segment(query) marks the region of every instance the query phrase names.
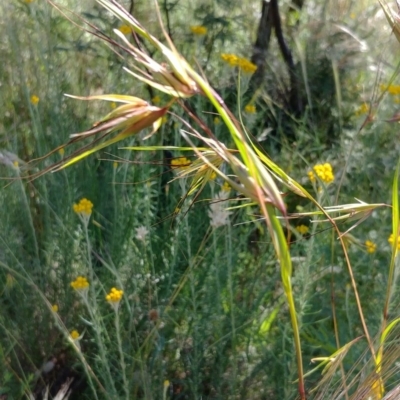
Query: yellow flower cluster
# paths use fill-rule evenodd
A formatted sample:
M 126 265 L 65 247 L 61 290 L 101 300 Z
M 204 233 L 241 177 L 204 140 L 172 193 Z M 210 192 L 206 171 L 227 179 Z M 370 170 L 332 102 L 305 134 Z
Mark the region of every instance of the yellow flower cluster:
M 388 239 L 388 242 L 391 244 L 393 244 L 394 240 L 394 237 L 392 233 Z M 400 250 L 400 235 L 397 239 L 397 250 Z
M 355 111 L 355 115 L 358 116 L 363 115 L 361 114 L 366 114 L 369 110 L 369 106 L 365 103 L 364 103 Z
M 222 55 L 221 53 L 221 58 L 232 67 L 239 67 L 243 72 L 248 73 L 253 73 L 257 70 L 257 66 L 250 61 L 248 59 L 239 57 L 233 54 L 231 54 L 223 53 Z
M 171 160 L 171 167 L 175 169 L 180 168 L 186 168 L 190 166 L 191 162 L 188 158 L 184 157 L 179 157 Z
M 394 95 L 399 95 L 400 93 L 400 85 L 390 85 L 388 86 L 384 84 L 381 84 L 380 87 L 382 91 L 387 91 L 389 94 Z
M 245 107 L 245 112 L 249 113 L 250 114 L 254 114 L 256 112 L 256 108 L 255 105 L 251 104 L 247 104 Z
M 222 190 L 226 192 L 229 192 L 231 189 L 231 187 L 228 182 L 225 181 L 222 186 Z
M 84 198 L 80 200 L 78 204 L 74 204 L 73 207 L 74 212 L 78 214 L 82 214 L 90 216 L 92 212 L 93 204 L 91 201 L 85 198 Z
M 53 304 L 51 308 L 53 312 L 57 313 L 59 309 L 58 305 L 57 304 Z
M 131 33 L 132 32 L 132 28 L 130 26 L 126 25 L 122 25 L 117 29 L 125 35 L 127 35 Z
M 70 335 L 73 340 L 77 340 L 80 336 L 79 332 L 76 330 L 72 330 L 74 331 L 71 331 Z
M 206 35 L 208 30 L 207 29 L 205 26 L 197 25 L 195 26 L 191 26 L 190 29 L 193 34 L 200 36 Z
M 89 286 L 89 282 L 88 282 L 86 277 L 79 276 L 75 279 L 76 280 L 70 283 L 70 284 L 72 288 L 78 291 L 87 289 Z
M 296 230 L 302 235 L 304 235 L 308 233 L 309 229 L 309 227 L 303 224 L 302 225 L 296 226 Z
M 161 99 L 159 95 L 154 96 L 151 100 L 152 102 L 152 103 L 156 105 L 160 103 L 161 101 Z
M 113 287 L 110 292 L 110 293 L 106 295 L 106 300 L 111 303 L 119 303 L 123 295 L 123 290 L 119 290 L 114 287 Z
M 40 99 L 38 96 L 34 95 L 33 94 L 30 98 L 31 104 L 33 105 L 37 105 L 39 103 Z
M 308 176 L 312 183 L 316 181 L 316 176 L 322 181 L 325 183 L 329 184 L 330 183 L 334 180 L 334 176 L 331 164 L 330 163 L 326 163 L 324 164 L 318 164 L 313 167 L 313 170 L 308 172 Z
M 377 245 L 373 242 L 369 240 L 367 240 L 365 241 L 366 251 L 370 254 L 371 254 L 375 252 L 376 251 Z

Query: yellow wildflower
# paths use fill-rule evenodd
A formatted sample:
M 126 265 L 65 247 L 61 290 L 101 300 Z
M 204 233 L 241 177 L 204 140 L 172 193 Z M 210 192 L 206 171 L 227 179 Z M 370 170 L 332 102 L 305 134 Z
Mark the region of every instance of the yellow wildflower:
M 113 167 L 115 170 L 118 166 L 118 162 L 114 161 L 113 163 Z
M 219 117 L 215 117 L 214 120 L 214 124 L 216 125 L 220 124 L 221 121 Z
M 198 25 L 196 26 L 191 26 L 190 29 L 193 34 L 200 36 L 206 35 L 208 30 L 207 29 L 205 26 Z
M 155 96 L 151 99 L 152 103 L 156 105 L 160 103 L 161 101 L 161 100 L 160 96 L 157 95 Z
M 63 157 L 65 153 L 65 149 L 64 148 L 60 148 L 58 151 L 59 155 L 62 157 Z
M 393 244 L 394 240 L 394 237 L 392 233 L 388 239 L 388 242 L 391 244 Z M 400 250 L 400 235 L 397 239 L 397 250 Z
M 14 287 L 16 283 L 16 281 L 13 275 L 12 275 L 8 273 L 7 272 L 5 285 L 7 289 L 9 289 Z
M 214 171 L 212 171 L 209 178 L 211 180 L 215 180 L 217 176 L 217 173 Z
M 190 166 L 191 162 L 188 158 L 184 157 L 179 157 L 171 160 L 171 166 L 173 169 L 177 169 L 186 168 Z
M 304 235 L 308 233 L 309 229 L 309 227 L 303 224 L 302 225 L 296 226 L 296 230 L 297 230 L 299 234 Z
M 358 116 L 364 114 L 365 114 L 369 111 L 369 107 L 365 102 L 355 111 L 355 115 Z
M 324 164 L 318 164 L 313 167 L 313 171 L 309 171 L 308 174 L 309 178 L 311 182 L 315 182 L 316 178 L 316 176 L 322 181 L 325 183 L 329 184 L 330 183 L 334 180 L 334 176 L 331 164 L 330 163 L 326 163 Z
M 377 245 L 373 242 L 369 240 L 367 240 L 365 241 L 366 251 L 371 254 L 375 252 L 377 247 Z
M 239 58 L 238 65 L 241 70 L 246 73 L 253 73 L 257 70 L 257 66 L 250 61 L 244 58 Z
M 14 167 L 17 168 L 19 167 L 19 162 L 16 160 L 14 160 L 13 163 Z
M 232 54 L 223 53 L 222 55 L 221 53 L 221 58 L 227 63 L 231 66 L 234 67 L 234 66 L 238 66 L 239 59 L 236 55 Z
M 381 84 L 380 87 L 382 91 L 387 91 L 389 94 L 394 95 L 399 95 L 400 93 L 400 85 L 390 85 L 388 86 L 384 84 Z
M 51 308 L 53 312 L 57 313 L 59 309 L 58 305 L 57 304 L 53 304 Z
M 116 312 L 118 311 L 119 305 L 123 295 L 123 290 L 119 290 L 114 287 L 110 290 L 110 292 L 105 297 L 108 303 L 113 307 Z
M 222 55 L 221 53 L 221 58 L 232 67 L 239 67 L 243 72 L 248 73 L 254 73 L 258 67 L 249 60 L 248 59 L 239 57 L 233 54 L 223 53 Z
M 123 295 L 123 290 L 119 290 L 114 287 L 110 290 L 109 294 L 106 295 L 106 300 L 110 303 L 119 303 Z
M 125 35 L 127 35 L 131 33 L 132 31 L 131 27 L 127 25 L 122 25 L 117 29 Z
M 222 186 L 222 190 L 226 192 L 229 192 L 231 189 L 231 187 L 228 182 L 225 181 Z
M 166 399 L 168 397 L 167 394 L 170 384 L 170 381 L 168 380 L 164 380 L 163 385 L 163 398 Z
M 111 109 L 115 109 L 117 107 L 117 103 L 115 102 L 111 102 L 110 105 Z
M 89 283 L 86 277 L 80 276 L 78 276 L 75 280 L 70 283 L 71 287 L 75 290 L 80 291 L 84 291 L 88 289 L 89 285 Z
M 93 204 L 91 201 L 85 198 L 82 198 L 79 202 L 78 204 L 74 204 L 73 207 L 74 212 L 78 214 L 84 214 L 82 215 L 90 216 L 92 212 Z
M 38 96 L 34 95 L 33 94 L 30 98 L 31 105 L 32 104 L 36 106 L 39 103 L 40 99 Z
M 246 113 L 252 114 L 256 113 L 256 109 L 255 105 L 251 104 L 247 104 L 244 109 Z
M 78 339 L 79 339 L 80 335 L 78 331 L 76 330 L 72 330 L 74 331 L 71 331 L 70 335 L 71 337 L 74 341 Z

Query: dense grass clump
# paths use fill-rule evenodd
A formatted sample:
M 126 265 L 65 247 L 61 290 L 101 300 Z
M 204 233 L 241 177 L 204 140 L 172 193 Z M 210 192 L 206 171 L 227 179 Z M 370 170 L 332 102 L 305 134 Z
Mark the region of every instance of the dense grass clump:
M 220 0 L 209 3 L 185 1 L 155 3 L 105 0 L 90 3 L 75 1 L 15 1 L 0 5 L 1 54 L 0 73 L 0 177 L 0 399 L 41 398 L 117 399 L 395 399 L 400 378 L 397 368 L 399 211 L 398 206 L 399 146 L 396 129 L 400 87 L 396 57 L 400 27 L 385 3 L 370 1 L 269 2 L 279 6 L 279 21 L 261 59 L 258 51 L 259 3 Z

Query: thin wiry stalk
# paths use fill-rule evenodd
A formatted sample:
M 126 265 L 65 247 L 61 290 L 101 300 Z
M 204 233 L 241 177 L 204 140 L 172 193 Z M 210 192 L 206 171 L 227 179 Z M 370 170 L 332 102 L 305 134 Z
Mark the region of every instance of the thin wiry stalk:
M 126 372 L 126 367 L 124 354 L 122 346 L 120 327 L 119 312 L 118 307 L 116 307 L 115 310 L 115 325 L 117 341 L 119 354 L 120 356 L 120 361 L 122 373 L 123 383 L 126 399 L 127 400 L 131 399 L 130 398 L 129 384 L 127 379 Z

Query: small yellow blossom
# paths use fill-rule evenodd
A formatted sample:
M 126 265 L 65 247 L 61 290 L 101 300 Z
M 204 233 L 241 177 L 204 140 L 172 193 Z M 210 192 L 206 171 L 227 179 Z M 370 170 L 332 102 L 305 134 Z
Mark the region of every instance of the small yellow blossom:
M 114 287 L 110 290 L 110 292 L 105 297 L 108 303 L 113 307 L 115 311 L 117 311 L 124 292 L 122 291 L 124 290 L 119 290 Z
M 115 102 L 111 102 L 110 105 L 111 109 L 115 109 L 117 107 L 117 103 Z
M 314 183 L 316 179 L 315 175 L 313 171 L 309 171 L 307 174 L 311 182 Z
M 239 68 L 244 72 L 247 73 L 253 73 L 257 70 L 257 66 L 250 61 L 244 58 L 240 58 L 238 64 Z
M 80 335 L 78 331 L 76 330 L 72 330 L 74 331 L 71 331 L 70 335 L 71 337 L 74 341 L 78 339 L 79 339 Z
M 355 115 L 358 116 L 363 115 L 361 114 L 366 114 L 369 110 L 369 106 L 365 103 L 364 103 L 355 111 Z
M 51 308 L 53 312 L 57 313 L 59 309 L 58 305 L 57 304 L 53 304 Z
M 19 163 L 16 159 L 14 162 L 13 160 L 13 164 L 15 168 L 18 168 L 19 167 Z
M 115 170 L 118 166 L 118 162 L 113 162 L 113 167 Z
M 392 233 L 388 239 L 388 242 L 393 245 L 394 239 L 394 237 Z M 397 250 L 400 250 L 400 235 L 397 239 Z
M 109 302 L 119 302 L 121 299 L 123 295 L 123 290 L 119 290 L 114 287 L 113 287 L 110 292 L 110 293 L 106 295 L 106 300 Z
M 79 202 L 78 204 L 74 204 L 73 207 L 74 212 L 78 214 L 84 214 L 82 215 L 90 216 L 92 212 L 93 204 L 91 201 L 85 198 L 82 198 Z
M 30 98 L 31 104 L 36 105 L 38 104 L 40 100 L 38 96 L 34 95 L 33 94 Z
M 190 166 L 191 162 L 188 158 L 184 157 L 179 157 L 171 160 L 171 167 L 174 169 L 181 169 L 186 168 Z
M 212 171 L 209 178 L 211 180 L 215 180 L 217 177 L 217 173 L 214 171 Z
M 330 163 L 326 163 L 324 164 L 318 164 L 313 167 L 313 171 L 308 171 L 308 176 L 311 181 L 311 182 L 315 182 L 316 178 L 316 176 L 322 181 L 325 183 L 329 184 L 330 183 L 334 180 L 334 176 L 331 164 Z
M 377 247 L 377 245 L 373 242 L 369 240 L 367 240 L 365 241 L 366 251 L 371 254 L 375 252 Z
M 88 289 L 89 285 L 89 283 L 86 277 L 78 276 L 75 280 L 70 283 L 71 287 L 76 290 L 79 291 L 83 291 Z
M 231 187 L 228 182 L 225 181 L 222 186 L 222 190 L 226 192 L 229 192 L 231 189 Z
M 163 385 L 163 398 L 166 399 L 167 397 L 167 392 L 169 388 L 170 384 L 170 381 L 168 380 L 164 380 Z
M 193 34 L 200 36 L 206 35 L 208 30 L 207 29 L 205 26 L 198 25 L 196 26 L 191 26 L 190 29 Z
M 239 59 L 236 55 L 232 54 L 222 53 L 221 56 L 222 60 L 229 64 L 229 65 L 233 67 L 238 66 L 239 60 Z
M 250 113 L 248 114 L 252 114 L 256 113 L 256 109 L 255 105 L 251 104 L 247 104 L 245 107 L 245 112 Z
M 309 229 L 309 227 L 303 224 L 302 225 L 296 226 L 296 230 L 297 230 L 299 234 L 304 235 L 308 233 Z
M 157 95 L 155 96 L 151 99 L 152 103 L 156 105 L 160 103 L 161 101 L 161 100 L 160 96 Z
M 219 117 L 215 117 L 214 119 L 214 123 L 215 125 L 219 125 L 221 122 L 220 118 Z
M 127 35 L 131 33 L 132 31 L 131 27 L 127 25 L 122 25 L 117 29 L 125 35 Z
M 65 153 L 65 149 L 63 147 L 59 149 L 58 152 L 61 157 L 63 157 Z
M 167 122 L 168 122 L 168 116 L 166 115 L 164 115 L 161 120 L 163 125 L 164 124 Z
M 7 289 L 10 289 L 14 287 L 16 283 L 16 280 L 14 276 L 8 273 L 7 272 L 5 285 Z
M 221 56 L 222 60 L 229 64 L 232 67 L 239 67 L 243 72 L 248 73 L 253 73 L 257 70 L 257 66 L 250 61 L 248 59 L 239 57 L 233 54 L 222 53 Z
M 382 91 L 387 91 L 389 94 L 394 95 L 399 95 L 400 93 L 400 85 L 389 85 L 381 84 L 380 87 Z

